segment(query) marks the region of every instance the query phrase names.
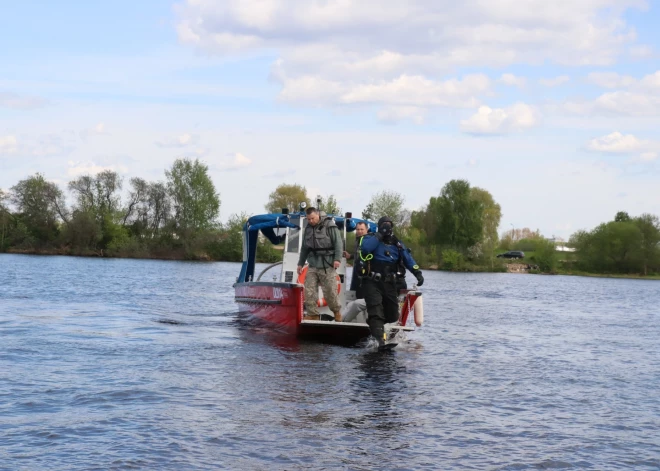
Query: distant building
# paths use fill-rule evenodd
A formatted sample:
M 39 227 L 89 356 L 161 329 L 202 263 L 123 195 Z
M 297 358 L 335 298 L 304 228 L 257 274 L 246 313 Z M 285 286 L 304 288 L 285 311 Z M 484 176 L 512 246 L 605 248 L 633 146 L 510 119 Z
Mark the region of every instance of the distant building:
M 575 248 L 567 247 L 566 247 L 564 239 L 560 238 L 552 237 L 554 238 L 547 238 L 546 240 L 555 244 L 556 250 L 556 251 L 563 252 L 576 252 Z

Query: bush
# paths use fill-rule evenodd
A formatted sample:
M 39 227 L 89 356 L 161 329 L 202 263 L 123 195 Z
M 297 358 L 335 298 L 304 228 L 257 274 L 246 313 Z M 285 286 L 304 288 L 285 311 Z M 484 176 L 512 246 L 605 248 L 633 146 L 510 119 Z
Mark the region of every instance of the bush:
M 97 222 L 94 215 L 89 212 L 75 211 L 69 223 L 64 229 L 62 237 L 64 244 L 69 245 L 77 254 L 79 250 L 94 250 L 102 238 L 101 226 Z
M 442 251 L 442 267 L 446 270 L 453 271 L 460 270 L 463 265 L 463 255 L 459 252 L 452 249 L 446 249 Z
M 555 272 L 556 266 L 556 249 L 554 243 L 546 240 L 538 240 L 536 244 L 536 252 L 534 255 L 534 260 L 539 267 L 539 270 L 544 273 L 550 273 Z
M 533 252 L 537 251 L 539 246 L 542 245 L 545 239 L 531 238 L 526 238 L 518 241 L 513 245 L 515 250 L 526 252 Z M 554 245 L 553 248 L 554 251 Z
M 129 231 L 126 227 L 120 225 L 114 222 L 108 217 L 105 217 L 102 226 L 102 233 L 101 246 L 109 250 L 117 250 L 123 247 L 127 247 L 130 243 L 131 239 Z
M 107 251 L 108 255 L 112 257 L 145 258 L 149 257 L 149 252 L 139 239 L 135 237 L 129 237 L 127 238 L 115 238 L 108 244 Z

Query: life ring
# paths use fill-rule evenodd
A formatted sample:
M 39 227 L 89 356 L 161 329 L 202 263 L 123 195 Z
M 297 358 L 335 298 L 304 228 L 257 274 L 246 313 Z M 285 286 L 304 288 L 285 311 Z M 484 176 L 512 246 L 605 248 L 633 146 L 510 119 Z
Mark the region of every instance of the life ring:
M 298 276 L 297 283 L 304 285 L 306 277 L 308 270 L 308 265 L 305 265 L 302 271 Z M 317 306 L 320 307 L 329 306 L 323 295 L 321 289 L 321 294 L 319 294 L 319 298 L 317 302 Z M 336 294 L 339 295 L 341 291 L 341 278 L 337 273 L 336 277 L 337 283 L 337 290 Z

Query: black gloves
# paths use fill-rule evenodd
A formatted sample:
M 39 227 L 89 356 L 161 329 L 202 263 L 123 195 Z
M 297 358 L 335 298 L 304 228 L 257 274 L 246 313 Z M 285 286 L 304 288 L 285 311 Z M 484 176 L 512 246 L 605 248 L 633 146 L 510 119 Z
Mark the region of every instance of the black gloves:
M 423 285 L 424 281 L 424 279 L 420 270 L 416 270 L 413 274 L 417 280 L 417 285 L 421 287 Z

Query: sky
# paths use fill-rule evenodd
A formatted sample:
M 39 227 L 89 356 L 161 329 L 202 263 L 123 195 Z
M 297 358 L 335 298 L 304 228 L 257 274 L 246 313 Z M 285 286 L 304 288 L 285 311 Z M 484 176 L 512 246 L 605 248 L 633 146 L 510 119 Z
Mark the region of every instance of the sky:
M 262 213 L 269 194 L 281 183 L 304 184 L 310 196 L 334 194 L 343 210 L 360 214 L 374 193 L 389 189 L 400 192 L 410 210 L 422 208 L 450 179 L 463 179 L 490 192 L 503 209 L 500 231 L 525 227 L 560 238 L 612 219 L 617 211 L 660 214 L 660 31 L 660 0 L 490 0 L 389 2 L 366 0 L 152 0 L 107 2 L 0 0 L 0 188 L 5 190 L 38 171 L 65 190 L 70 179 L 108 169 L 121 173 L 125 191 L 132 176 L 158 182 L 177 157 L 198 158 L 207 164 L 221 199 L 221 220 L 227 220 L 232 213 Z

